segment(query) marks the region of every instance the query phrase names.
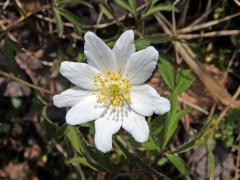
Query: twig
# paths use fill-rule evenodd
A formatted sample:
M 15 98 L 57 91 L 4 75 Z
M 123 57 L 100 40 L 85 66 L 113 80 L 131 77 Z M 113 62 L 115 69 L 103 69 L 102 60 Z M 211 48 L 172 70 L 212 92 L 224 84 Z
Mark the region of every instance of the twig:
M 178 97 L 178 98 L 181 103 L 185 104 L 190 107 L 206 115 L 210 114 L 209 113 L 209 112 L 202 108 L 203 107 L 197 106 L 198 105 L 192 103 L 188 101 L 186 101 L 180 97 Z
M 185 28 L 178 30 L 178 33 L 186 33 L 195 31 L 210 27 L 211 26 L 227 21 L 240 15 L 240 12 L 233 14 L 225 17 L 221 19 L 217 20 L 208 21 L 208 22 L 193 26 L 189 26 Z
M 77 164 L 73 164 L 73 166 L 75 169 L 76 170 L 79 172 L 81 178 L 79 179 L 83 180 L 86 180 L 86 178 L 83 170 L 81 165 Z
M 172 35 L 172 31 L 171 33 L 170 28 L 172 28 L 172 26 L 165 22 L 164 21 L 164 20 L 161 14 L 160 13 L 156 13 L 155 16 L 155 17 L 160 25 L 161 25 L 164 31 L 167 35 Z
M 230 102 L 232 97 L 224 87 L 224 86 L 220 84 L 213 78 L 209 75 L 205 69 L 202 64 L 195 60 L 196 59 L 196 55 L 193 52 L 190 47 L 189 47 L 185 44 L 181 44 L 178 42 L 177 42 L 174 44 L 178 47 L 176 48 L 179 53 L 184 59 L 185 61 L 198 76 L 200 79 L 202 81 L 209 91 L 214 99 L 220 102 L 225 105 L 228 105 Z M 234 101 L 234 103 L 231 103 L 231 107 L 240 107 L 240 102 L 238 101 Z
M 240 94 L 240 85 L 237 90 L 232 98 L 232 99 L 227 106 L 226 108 L 225 106 L 225 108 L 221 113 L 215 122 L 212 128 L 212 130 L 214 130 L 222 120 L 231 107 L 231 105 L 237 98 Z
M 213 7 L 210 9 L 212 2 L 212 0 L 209 0 L 204 13 L 192 23 L 189 25 L 190 27 L 194 26 L 204 20 L 208 15 L 215 7 Z
M 235 3 L 239 6 L 240 6 L 240 1 L 238 0 L 234 0 Z
M 53 95 L 55 94 L 51 91 L 47 89 L 34 85 L 15 76 L 11 74 L 1 71 L 0 70 L 0 75 L 4 76 L 5 77 L 13 80 L 28 87 L 35 89 L 39 91 L 47 94 Z
M 240 30 L 225 30 L 221 31 L 216 31 L 204 33 L 196 34 L 179 34 L 178 33 L 177 38 L 187 40 L 198 38 L 206 37 L 210 37 L 225 36 L 240 35 Z
M 180 16 L 179 20 L 178 21 L 178 26 L 180 26 L 184 25 L 184 24 L 186 21 L 187 14 L 189 9 L 190 4 L 190 0 L 186 0 L 184 3 L 183 9 L 182 9 L 180 13 L 181 13 Z
M 49 9 L 50 7 L 51 9 L 51 6 L 45 5 L 46 6 L 41 6 L 43 7 L 39 8 L 28 14 L 27 15 L 26 17 L 22 18 L 20 18 L 12 22 L 11 23 L 10 25 L 3 29 L 3 31 L 9 31 L 13 29 L 18 26 L 23 22 L 29 17 L 34 14 L 38 13 L 39 12 L 43 12 Z
M 100 24 L 101 21 L 103 16 L 103 11 L 101 10 L 98 16 L 97 20 L 96 25 Z M 96 29 L 95 27 L 94 32 L 96 32 L 97 28 Z
M 236 51 L 238 50 L 235 50 L 230 60 L 229 61 L 228 65 L 225 72 L 224 73 L 222 81 L 223 84 L 226 80 L 226 79 L 231 67 L 232 66 L 238 52 Z
M 210 112 L 207 118 L 206 123 L 207 124 L 210 122 L 214 114 L 216 108 L 216 104 L 215 102 L 211 108 Z

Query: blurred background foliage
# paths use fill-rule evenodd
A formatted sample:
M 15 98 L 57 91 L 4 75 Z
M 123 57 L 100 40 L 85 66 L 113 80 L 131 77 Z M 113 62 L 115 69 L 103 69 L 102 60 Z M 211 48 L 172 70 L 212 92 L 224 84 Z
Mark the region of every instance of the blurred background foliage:
M 99 179 L 239 179 L 240 167 L 240 103 L 238 99 L 240 91 L 239 87 L 240 77 L 240 48 L 240 2 L 236 0 L 203 1 L 185 0 L 101 0 L 53 0 L 8 0 L 0 2 L 0 118 L 0 179 Z M 164 116 L 154 116 L 147 119 L 151 130 L 149 141 L 143 144 L 136 143 L 126 132 L 122 131 L 114 137 L 112 152 L 104 154 L 96 150 L 93 142 L 94 132 L 94 126 L 92 122 L 73 127 L 65 125 L 65 110 L 54 107 L 52 101 L 52 96 L 71 86 L 59 73 L 59 64 L 65 60 L 87 62 L 83 52 L 83 36 L 86 31 L 93 31 L 112 47 L 121 33 L 128 29 L 133 29 L 135 33 L 135 40 L 137 51 L 153 44 L 158 50 L 161 57 L 157 68 L 152 77 L 148 82 L 158 90 L 160 94 L 167 97 L 171 100 L 172 108 L 170 112 Z

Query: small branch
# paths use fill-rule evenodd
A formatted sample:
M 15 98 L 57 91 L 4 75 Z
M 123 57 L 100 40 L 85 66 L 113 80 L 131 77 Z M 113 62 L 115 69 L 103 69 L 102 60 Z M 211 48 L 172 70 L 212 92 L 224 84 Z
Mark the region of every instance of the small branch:
M 212 131 L 216 130 L 215 129 L 222 120 L 231 107 L 231 103 L 232 105 L 233 103 L 237 98 L 240 94 L 240 85 L 237 90 L 232 98 L 232 99 L 227 106 L 226 108 L 225 106 L 225 108 L 221 113 L 215 122 L 212 128 Z
M 182 33 L 186 33 L 199 30 L 206 28 L 210 28 L 208 27 L 213 26 L 220 23 L 227 21 L 240 15 L 240 12 L 233 14 L 225 17 L 221 19 L 217 20 L 208 21 L 208 22 L 193 26 L 189 26 L 185 28 L 178 30 L 177 34 L 178 32 L 178 34 Z
M 186 101 L 180 97 L 178 97 L 178 98 L 181 103 L 185 104 L 190 107 L 206 115 L 210 114 L 209 113 L 209 112 L 202 108 L 203 107 L 197 106 L 198 105 L 192 103 L 188 101 Z
M 198 38 L 206 37 L 210 37 L 225 36 L 240 35 L 240 30 L 225 30 L 221 31 L 216 31 L 204 33 L 194 34 L 179 34 L 178 33 L 177 38 L 187 40 Z
M 156 13 L 155 16 L 155 17 L 158 22 L 162 27 L 164 31 L 167 35 L 172 35 L 172 31 L 171 33 L 170 28 L 172 28 L 172 26 L 168 23 L 165 22 L 164 15 L 163 17 L 160 13 Z
M 0 75 L 4 76 L 5 77 L 13 80 L 28 87 L 35 89 L 39 91 L 47 94 L 53 95 L 55 94 L 51 91 L 47 89 L 34 85 L 15 76 L 11 74 L 1 71 L 0 70 Z
M 240 1 L 238 0 L 234 0 L 235 3 L 239 6 L 240 6 Z
M 3 31 L 9 31 L 17 27 L 28 18 L 34 14 L 38 13 L 39 12 L 43 12 L 49 9 L 50 7 L 51 9 L 51 6 L 45 5 L 46 6 L 41 6 L 43 7 L 39 8 L 28 14 L 27 15 L 26 17 L 21 17 L 18 19 L 10 23 L 10 25 L 4 28 L 3 27 Z
M 204 20 L 208 15 L 211 11 L 212 13 L 213 8 L 214 10 L 216 5 L 214 5 L 211 9 L 212 0 L 209 0 L 206 6 L 205 12 L 198 18 L 192 23 L 190 25 L 191 27 L 196 25 L 197 24 L 198 24 Z

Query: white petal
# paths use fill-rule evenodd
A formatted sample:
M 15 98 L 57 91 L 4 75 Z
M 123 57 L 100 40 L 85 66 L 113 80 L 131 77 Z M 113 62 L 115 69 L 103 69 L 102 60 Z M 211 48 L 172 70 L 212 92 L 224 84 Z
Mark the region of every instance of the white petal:
M 71 107 L 75 105 L 82 100 L 87 96 L 92 95 L 93 92 L 89 91 L 86 91 L 78 87 L 74 87 L 69 89 L 68 89 L 57 95 L 53 96 L 53 101 L 54 105 L 60 108 L 61 107 Z
M 93 82 L 93 78 L 98 74 L 100 74 L 100 72 L 96 69 L 87 64 L 83 63 L 71 62 L 65 61 L 61 63 L 60 72 L 65 77 L 74 84 L 84 89 L 89 90 L 97 90 L 97 88 L 94 84 Z
M 169 110 L 170 112 L 170 109 L 171 105 L 169 100 L 165 98 L 160 96 L 160 97 L 156 99 L 154 113 L 159 114 L 164 114 L 168 112 Z
M 133 86 L 131 92 L 131 101 L 130 105 L 132 109 L 136 111 L 138 113 L 144 116 L 150 116 L 154 113 L 159 114 L 163 114 L 169 111 L 170 109 L 170 104 L 169 100 L 165 98 L 160 96 L 154 88 L 149 85 L 145 84 L 143 85 L 137 86 Z
M 149 79 L 152 74 L 152 73 L 156 67 L 156 66 L 158 59 L 159 56 L 157 50 L 153 47 L 149 47 L 145 49 L 137 52 L 131 55 L 130 59 L 128 60 L 126 68 L 125 73 L 128 74 L 128 79 L 130 80 L 130 84 L 133 85 L 139 85 L 143 83 L 148 79 Z
M 93 33 L 91 32 L 87 32 L 84 37 L 85 41 L 84 48 L 84 52 L 88 60 L 88 63 L 103 72 L 107 71 L 105 70 L 110 70 L 117 71 L 117 64 L 116 59 L 113 52 L 112 51 L 102 40 Z
M 119 131 L 120 127 L 121 129 L 122 121 L 115 118 L 118 116 L 114 113 L 111 114 L 110 110 L 105 115 L 105 116 L 95 121 L 95 142 L 97 149 L 98 149 L 104 153 L 105 153 L 111 150 L 112 148 L 112 135 Z
M 121 67 L 124 71 L 127 61 L 131 55 L 135 52 L 134 36 L 134 32 L 131 30 L 127 30 L 129 31 L 126 31 L 119 37 L 114 46 L 113 51 L 117 60 L 118 66 L 119 69 Z
M 125 118 L 124 118 L 122 127 L 129 133 L 132 135 L 135 140 L 142 143 L 147 141 L 148 140 L 149 132 L 149 127 L 145 119 L 145 117 L 138 114 L 133 111 L 129 111 L 131 112 L 128 112 L 128 116 Z
M 93 95 L 92 95 L 84 98 L 84 99 L 74 106 L 67 112 L 66 117 L 66 122 L 71 125 L 75 125 L 87 122 L 93 120 L 97 119 L 103 115 L 105 108 L 106 107 L 100 106 L 97 103 L 97 97 Z

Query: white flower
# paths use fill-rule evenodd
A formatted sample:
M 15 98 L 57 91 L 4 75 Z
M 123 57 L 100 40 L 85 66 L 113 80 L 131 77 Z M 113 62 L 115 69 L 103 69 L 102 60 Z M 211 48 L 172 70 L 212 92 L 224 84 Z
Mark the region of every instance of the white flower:
M 60 73 L 64 76 L 76 86 L 65 91 L 60 94 L 53 97 L 54 104 L 58 107 L 73 107 L 66 113 L 66 122 L 71 125 L 75 125 L 95 120 L 95 143 L 97 148 L 103 152 L 109 152 L 112 148 L 112 137 L 121 127 L 131 134 L 135 140 L 142 143 L 148 141 L 149 131 L 149 127 L 144 116 L 150 116 L 154 113 L 159 114 L 164 114 L 170 110 L 170 105 L 169 100 L 160 96 L 154 88 L 149 85 L 144 83 L 151 75 L 156 66 L 159 56 L 157 50 L 153 47 L 149 47 L 135 53 L 134 34 L 132 30 L 128 30 L 122 34 L 112 50 L 99 38 L 93 32 L 87 32 L 84 37 L 85 40 L 84 51 L 88 61 L 88 65 L 84 63 L 70 62 L 65 61 L 61 63 Z

